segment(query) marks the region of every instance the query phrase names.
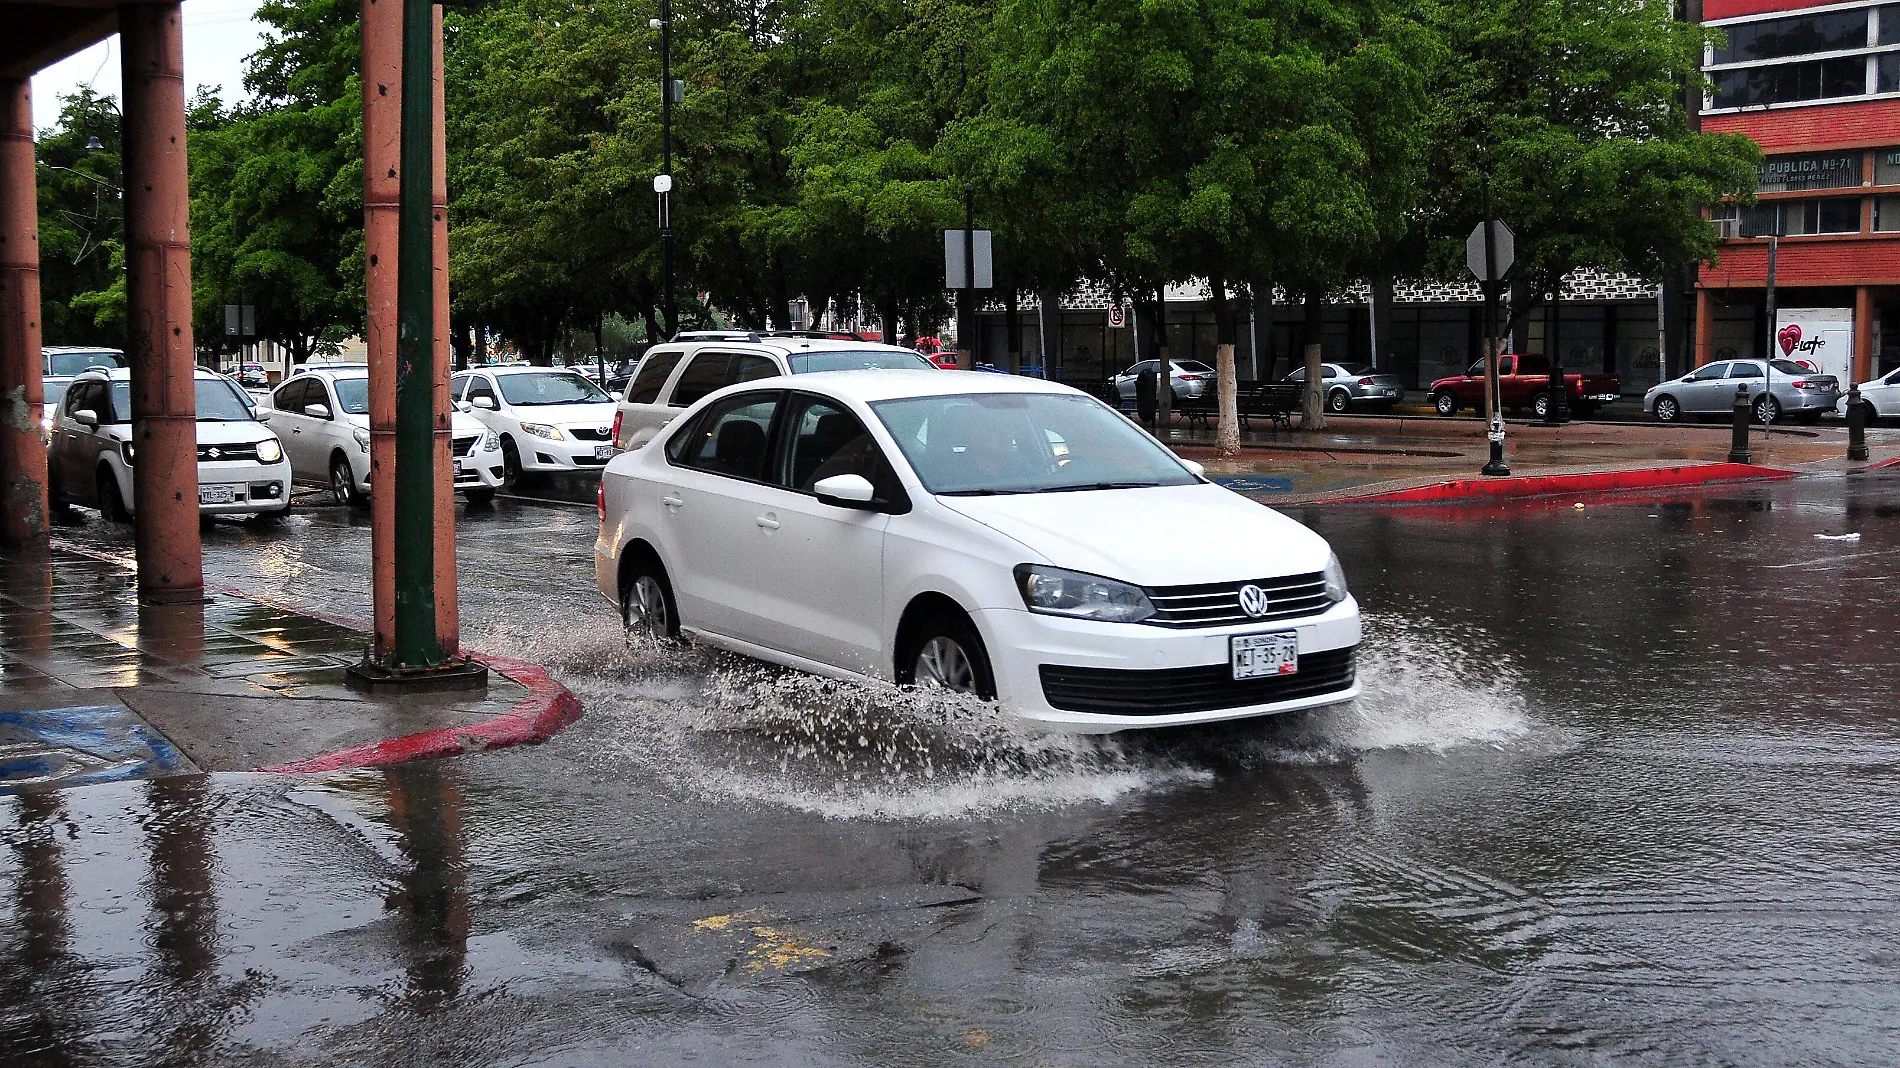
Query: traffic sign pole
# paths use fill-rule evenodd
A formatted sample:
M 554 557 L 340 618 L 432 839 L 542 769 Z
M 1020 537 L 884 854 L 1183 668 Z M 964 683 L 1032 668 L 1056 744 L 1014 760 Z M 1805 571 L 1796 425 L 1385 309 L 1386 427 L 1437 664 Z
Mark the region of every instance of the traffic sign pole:
M 1490 450 L 1489 460 L 1480 472 L 1487 476 L 1508 476 L 1510 472 L 1505 456 L 1505 430 L 1502 413 L 1497 336 L 1497 281 L 1514 259 L 1514 236 L 1506 225 L 1492 217 L 1488 176 L 1484 182 L 1484 219 L 1467 239 L 1467 267 L 1482 281 L 1485 301 L 1485 337 L 1487 432 Z

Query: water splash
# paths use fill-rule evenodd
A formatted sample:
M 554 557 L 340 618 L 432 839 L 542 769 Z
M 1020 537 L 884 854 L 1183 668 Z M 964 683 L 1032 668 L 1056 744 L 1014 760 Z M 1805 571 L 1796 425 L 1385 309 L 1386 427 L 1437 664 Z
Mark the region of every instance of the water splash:
M 1087 736 L 1038 731 L 991 705 L 955 694 L 909 689 L 869 680 L 827 680 L 688 643 L 625 642 L 616 624 L 538 633 L 500 629 L 477 640 L 480 646 L 543 663 L 576 692 L 588 710 L 595 760 L 706 794 L 789 807 L 836 819 L 943 819 L 1007 810 L 1112 802 L 1124 796 L 1211 782 L 1221 766 L 1341 762 L 1373 750 L 1412 749 L 1441 753 L 1466 745 L 1503 746 L 1532 732 L 1516 671 L 1468 651 L 1478 644 L 1425 621 L 1369 618 L 1359 667 L 1364 694 L 1355 704 L 1198 730 Z

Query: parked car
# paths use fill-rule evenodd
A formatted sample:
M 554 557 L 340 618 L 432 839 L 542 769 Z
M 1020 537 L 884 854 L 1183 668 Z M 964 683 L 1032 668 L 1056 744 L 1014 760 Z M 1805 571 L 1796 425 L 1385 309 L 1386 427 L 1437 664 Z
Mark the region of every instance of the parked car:
M 1771 386 L 1762 360 L 1714 361 L 1680 378 L 1659 384 L 1645 392 L 1644 409 L 1662 422 L 1674 422 L 1686 416 L 1731 412 L 1738 387 L 1746 386 L 1755 422 L 1772 423 L 1785 415 L 1803 423 L 1815 423 L 1824 413 L 1834 410 L 1842 397 L 1835 376 L 1816 374 L 1797 362 L 1780 359 L 1772 361 L 1773 379 Z
M 1216 370 L 1204 363 L 1192 360 L 1171 360 L 1172 397 L 1183 400 L 1197 398 L 1216 388 Z M 1144 360 L 1133 365 L 1112 379 L 1112 383 L 1123 409 L 1132 410 L 1136 407 L 1139 376 L 1144 373 L 1154 373 L 1159 363 L 1155 360 Z
M 268 370 L 262 364 L 240 364 L 236 378 L 243 387 L 250 388 L 268 388 L 270 382 Z
M 50 443 L 50 436 L 56 424 L 59 405 L 75 376 L 86 370 L 96 368 L 107 369 L 127 367 L 127 361 L 121 349 L 93 346 L 51 346 L 42 348 L 43 365 L 42 370 L 43 394 L 42 425 Z
M 955 351 L 940 351 L 928 354 L 925 357 L 931 365 L 939 369 L 948 370 L 959 370 L 958 355 Z
M 1387 411 L 1402 400 L 1405 390 L 1401 379 L 1396 375 L 1383 373 L 1368 365 L 1349 365 L 1322 363 L 1322 400 L 1327 411 L 1341 415 L 1357 407 Z M 1284 378 L 1284 382 L 1302 384 L 1306 382 L 1306 368 L 1302 366 L 1295 369 Z
M 461 373 L 451 379 L 450 394 L 469 415 L 498 437 L 505 474 L 511 485 L 525 473 L 569 472 L 602 468 L 614 452 L 612 426 L 617 411 L 613 398 L 589 380 L 566 368 L 522 366 L 488 368 Z
M 1502 408 L 1513 411 L 1528 408 L 1539 419 L 1548 415 L 1550 366 L 1545 356 L 1534 354 L 1504 354 L 1499 357 L 1499 385 Z M 1435 411 L 1442 416 L 1453 416 L 1462 408 L 1470 408 L 1482 414 L 1485 401 L 1485 366 L 1483 360 L 1477 360 L 1461 375 L 1436 379 L 1429 389 Z M 1620 399 L 1620 377 L 1615 374 L 1569 372 L 1563 376 L 1570 412 L 1580 418 L 1589 418 L 1601 405 Z
M 334 500 L 342 504 L 364 504 L 371 489 L 368 375 L 366 366 L 308 365 L 269 395 L 268 417 L 284 444 L 296 480 L 328 487 Z M 499 440 L 471 416 L 458 411 L 451 414 L 452 477 L 456 488 L 472 506 L 487 504 L 504 481 Z
M 1101 732 L 1251 717 L 1349 701 L 1359 693 L 1353 666 L 1361 622 L 1342 569 L 1323 538 L 1283 515 L 1212 483 L 1107 405 L 1065 385 L 1017 376 L 853 371 L 738 383 L 703 397 L 648 447 L 615 457 L 602 476 L 596 585 L 618 605 L 630 631 L 656 639 L 686 633 L 715 646 L 828 677 L 860 676 L 969 693 L 1052 728 Z
M 1858 385 L 1863 404 L 1870 406 L 1867 411 L 1868 425 L 1875 425 L 1880 418 L 1900 415 L 1900 369 Z M 1846 413 L 1846 396 L 1844 393 L 1835 410 L 1844 417 Z
M 764 378 L 853 369 L 930 370 L 931 362 L 915 350 L 881 344 L 762 335 L 745 331 L 713 335 L 689 335 L 687 340 L 657 346 L 647 353 L 619 401 L 612 428 L 613 442 L 618 450 L 640 448 L 688 407 L 723 386 Z
M 126 521 L 134 516 L 133 467 L 139 460 L 132 432 L 130 370 L 87 370 L 74 377 L 61 402 L 49 456 L 49 496 L 55 507 L 73 503 L 97 506 L 109 521 Z M 243 392 L 227 377 L 200 367 L 194 375 L 200 513 L 206 515 L 245 514 L 278 518 L 290 508 L 292 473 L 279 438 L 255 416 Z

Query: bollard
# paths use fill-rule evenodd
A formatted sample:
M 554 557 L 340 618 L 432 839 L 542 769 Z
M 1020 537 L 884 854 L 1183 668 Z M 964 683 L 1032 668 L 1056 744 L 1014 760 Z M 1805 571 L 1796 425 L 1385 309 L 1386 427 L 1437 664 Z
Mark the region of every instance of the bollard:
M 1751 418 L 1751 408 L 1746 385 L 1738 385 L 1733 404 L 1733 421 L 1732 442 L 1727 461 L 1733 463 L 1747 464 L 1752 462 L 1749 443 L 1749 434 Z
M 1847 422 L 1849 438 L 1847 459 L 1851 461 L 1865 461 L 1870 458 L 1865 438 L 1866 421 L 1866 408 L 1857 385 L 1850 388 L 1847 399 Z

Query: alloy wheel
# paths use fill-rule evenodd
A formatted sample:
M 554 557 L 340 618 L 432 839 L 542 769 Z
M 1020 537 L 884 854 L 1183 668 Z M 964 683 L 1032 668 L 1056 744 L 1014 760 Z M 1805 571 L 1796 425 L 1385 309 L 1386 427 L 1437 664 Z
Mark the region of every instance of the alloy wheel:
M 1347 394 L 1342 391 L 1336 391 L 1329 396 L 1329 409 L 1337 415 L 1348 411 L 1350 402 Z
M 339 458 L 332 463 L 330 474 L 330 486 L 333 499 L 339 506 L 352 504 L 356 495 L 352 471 L 347 461 Z
M 945 689 L 960 693 L 974 693 L 976 689 L 976 671 L 963 647 L 953 639 L 945 636 L 936 636 L 924 643 L 917 655 L 913 675 L 915 683 L 920 687 Z
M 1654 411 L 1657 419 L 1663 422 L 1672 422 L 1676 420 L 1680 413 L 1679 405 L 1673 397 L 1665 396 L 1657 400 L 1654 407 Z
M 1769 424 L 1777 422 L 1781 413 L 1781 407 L 1778 401 L 1771 396 L 1764 395 L 1753 404 L 1753 413 L 1756 423 Z
M 1456 414 L 1457 406 L 1455 398 L 1447 393 L 1440 393 L 1434 399 L 1434 405 L 1437 412 L 1442 416 L 1450 416 Z
M 668 637 L 671 629 L 665 592 L 659 581 L 651 574 L 642 574 L 636 578 L 629 592 L 625 614 L 625 624 L 630 637 L 637 634 L 656 641 Z

